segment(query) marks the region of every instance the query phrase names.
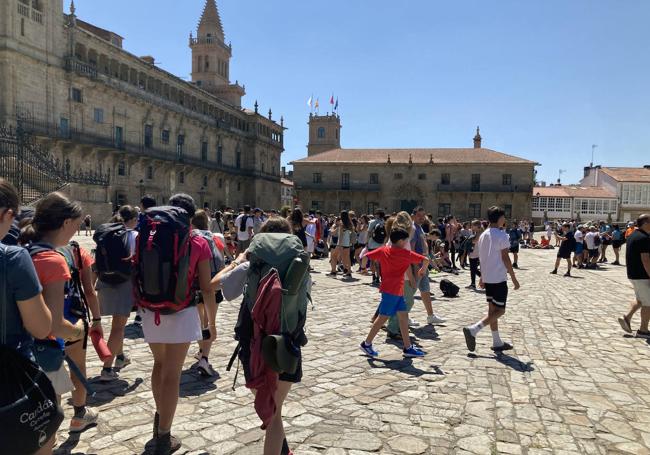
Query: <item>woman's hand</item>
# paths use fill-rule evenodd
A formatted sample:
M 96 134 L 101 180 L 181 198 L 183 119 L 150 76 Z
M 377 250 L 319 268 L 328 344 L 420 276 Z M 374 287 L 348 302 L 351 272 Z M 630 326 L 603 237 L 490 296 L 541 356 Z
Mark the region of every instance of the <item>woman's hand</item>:
M 98 321 L 93 321 L 89 330 L 89 334 L 95 333 L 99 333 L 99 334 L 102 339 L 104 335 L 103 332 L 103 328 L 101 323 L 101 319 Z

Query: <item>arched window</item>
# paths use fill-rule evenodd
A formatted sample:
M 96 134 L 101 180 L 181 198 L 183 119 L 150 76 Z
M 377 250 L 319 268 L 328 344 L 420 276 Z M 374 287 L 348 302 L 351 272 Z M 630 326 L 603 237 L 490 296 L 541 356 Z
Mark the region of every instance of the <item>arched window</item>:
M 318 130 L 318 138 L 325 138 L 325 129 L 324 127 L 320 127 Z

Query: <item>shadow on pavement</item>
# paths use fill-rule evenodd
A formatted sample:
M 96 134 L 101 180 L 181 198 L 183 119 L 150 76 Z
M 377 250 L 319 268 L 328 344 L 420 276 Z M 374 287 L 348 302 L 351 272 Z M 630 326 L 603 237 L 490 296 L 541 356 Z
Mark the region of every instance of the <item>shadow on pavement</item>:
M 202 376 L 196 369 L 189 368 L 182 371 L 180 389 L 179 397 L 187 397 L 200 396 L 213 390 L 217 390 L 217 385 L 215 383 L 220 377 L 219 373 L 213 376 L 209 377 Z
M 397 360 L 383 360 L 375 358 L 367 358 L 367 361 L 370 367 L 375 368 L 386 368 L 408 374 L 414 377 L 420 377 L 424 375 L 444 375 L 445 373 L 436 365 L 431 365 L 432 371 L 426 371 L 414 366 L 412 359 L 408 358 Z
M 533 367 L 533 362 L 523 362 L 516 358 L 504 353 L 497 353 L 492 356 L 483 356 L 472 353 L 468 353 L 467 356 L 470 358 L 476 358 L 493 359 L 504 365 L 509 367 L 516 371 L 524 373 L 535 371 Z
M 440 340 L 439 334 L 437 332 L 435 327 L 431 325 L 427 325 L 422 327 L 411 328 L 411 331 L 416 337 L 427 340 L 438 341 Z
M 136 390 L 144 381 L 142 378 L 137 378 L 130 386 L 126 380 L 119 379 L 106 383 L 99 381 L 99 377 L 89 378 L 89 382 L 95 387 L 96 395 L 88 397 L 88 406 L 91 407 L 101 406 L 112 401 L 117 397 L 121 397 Z

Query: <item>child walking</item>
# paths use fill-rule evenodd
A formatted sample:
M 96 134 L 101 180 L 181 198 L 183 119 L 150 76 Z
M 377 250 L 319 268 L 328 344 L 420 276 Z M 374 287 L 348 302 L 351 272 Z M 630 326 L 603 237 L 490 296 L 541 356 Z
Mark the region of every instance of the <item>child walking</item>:
M 463 329 L 468 350 L 473 353 L 476 348 L 476 336 L 484 327 L 489 325 L 492 332 L 493 342 L 492 351 L 499 352 L 513 349 L 512 345 L 501 340 L 498 329 L 498 319 L 505 314 L 506 304 L 508 294 L 507 273 L 511 278 L 516 291 L 520 286 L 518 282 L 509 256 L 510 244 L 510 236 L 501 229 L 505 226 L 505 210 L 495 206 L 488 209 L 489 228 L 480 237 L 478 242 L 479 258 L 481 266 L 481 272 L 480 287 L 485 288 L 487 301 L 489 305 L 488 313 L 484 318 L 473 325 Z
M 406 249 L 410 235 L 408 231 L 400 228 L 393 228 L 390 233 L 391 246 L 384 246 L 370 252 L 366 257 L 380 264 L 381 282 L 380 289 L 382 297 L 378 311 L 379 315 L 375 320 L 366 340 L 361 343 L 360 347 L 363 352 L 371 357 L 376 357 L 380 354 L 373 348 L 372 341 L 389 318 L 397 314 L 403 343 L 403 356 L 408 357 L 421 357 L 425 355 L 423 351 L 412 345 L 409 335 L 408 326 L 408 311 L 404 296 L 404 290 L 405 272 L 411 264 L 423 264 L 418 271 L 418 277 L 424 277 L 428 269 L 429 261 L 426 257 Z M 410 284 L 413 289 L 417 288 L 414 276 Z

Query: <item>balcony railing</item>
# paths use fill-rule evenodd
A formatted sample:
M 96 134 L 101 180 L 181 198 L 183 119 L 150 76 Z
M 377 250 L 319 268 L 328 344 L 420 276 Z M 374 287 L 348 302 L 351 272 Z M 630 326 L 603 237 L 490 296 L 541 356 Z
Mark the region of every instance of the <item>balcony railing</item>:
M 119 150 L 137 156 L 180 164 L 184 164 L 237 175 L 260 178 L 275 182 L 280 180 L 280 176 L 261 172 L 254 169 L 242 168 L 226 165 L 209 160 L 205 161 L 198 157 L 188 156 L 184 154 L 178 154 L 175 148 L 163 149 L 152 147 L 145 147 L 141 144 L 134 143 L 124 139 L 119 142 L 111 136 L 76 130 L 70 128 L 66 130 L 50 123 L 33 120 L 21 121 L 24 130 L 32 134 L 67 140 L 76 143 L 114 150 Z
M 30 17 L 30 7 L 20 2 L 18 2 L 18 12 L 19 14 L 28 18 Z
M 65 62 L 65 69 L 70 72 L 74 72 L 81 75 L 89 77 L 93 79 L 97 78 L 97 69 L 95 66 L 82 62 L 77 59 L 73 57 L 66 57 Z
M 376 184 L 358 183 L 351 182 L 347 184 L 337 183 L 296 183 L 296 189 L 300 190 L 325 191 L 359 191 L 380 192 L 380 185 Z
M 529 193 L 533 190 L 531 185 L 509 185 L 487 184 L 482 184 L 478 185 L 474 184 L 438 184 L 436 188 L 437 192 L 518 192 Z
M 43 18 L 42 13 L 36 10 L 32 9 L 31 14 L 31 16 L 32 20 L 40 24 L 43 24 Z

